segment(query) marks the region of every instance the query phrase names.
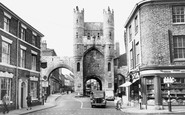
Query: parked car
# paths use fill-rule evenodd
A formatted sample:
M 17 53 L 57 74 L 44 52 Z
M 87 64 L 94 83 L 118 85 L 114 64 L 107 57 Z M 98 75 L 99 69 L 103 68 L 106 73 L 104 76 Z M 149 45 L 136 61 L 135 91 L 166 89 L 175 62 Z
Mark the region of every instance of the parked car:
M 105 91 L 94 91 L 90 94 L 92 94 L 91 97 L 91 107 L 93 108 L 95 106 L 101 106 L 106 107 L 106 102 L 105 95 Z
M 113 90 L 107 90 L 109 91 L 105 91 L 105 99 L 108 101 L 114 101 L 115 97 L 114 92 Z

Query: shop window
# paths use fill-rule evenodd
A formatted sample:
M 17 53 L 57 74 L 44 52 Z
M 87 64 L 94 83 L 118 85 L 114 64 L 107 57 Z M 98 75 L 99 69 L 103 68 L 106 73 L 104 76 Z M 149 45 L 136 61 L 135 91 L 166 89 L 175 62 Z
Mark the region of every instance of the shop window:
M 80 71 L 80 63 L 78 61 L 77 66 L 77 71 Z
M 185 105 L 185 78 L 175 78 L 175 82 L 170 85 L 170 97 L 172 101 L 171 105 L 176 105 L 174 106 L 179 105 Z M 168 88 L 167 83 L 164 83 L 162 79 L 161 83 L 162 99 L 163 105 L 168 105 Z
M 2 99 L 6 92 L 7 94 L 10 98 L 11 101 L 11 91 L 12 87 L 11 89 L 12 81 L 12 79 L 10 78 L 1 77 L 0 80 L 0 100 L 2 100 Z
M 154 90 L 154 82 L 153 77 L 151 78 L 147 78 L 146 81 L 147 93 L 146 91 L 147 95 L 147 100 L 148 98 L 147 103 L 149 105 L 154 105 L 155 103 Z
M 31 85 L 30 94 L 34 100 L 35 99 L 37 98 L 37 85 L 38 85 L 37 81 L 31 81 Z

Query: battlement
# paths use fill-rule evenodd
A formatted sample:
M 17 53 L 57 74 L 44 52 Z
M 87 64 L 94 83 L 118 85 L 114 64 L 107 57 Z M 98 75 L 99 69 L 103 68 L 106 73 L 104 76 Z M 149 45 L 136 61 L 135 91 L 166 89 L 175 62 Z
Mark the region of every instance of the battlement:
M 84 14 L 84 9 L 83 9 L 80 11 L 77 5 L 75 10 L 75 7 L 74 9 L 74 13 L 80 13 Z
M 113 8 L 111 12 L 110 8 L 109 6 L 107 12 L 104 8 L 103 13 L 104 14 L 110 14 L 114 15 L 114 13 Z

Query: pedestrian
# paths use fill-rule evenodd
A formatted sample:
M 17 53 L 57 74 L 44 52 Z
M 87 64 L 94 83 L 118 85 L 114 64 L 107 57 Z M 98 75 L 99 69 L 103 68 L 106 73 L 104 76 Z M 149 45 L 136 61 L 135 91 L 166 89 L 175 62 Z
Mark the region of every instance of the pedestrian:
M 3 112 L 4 115 L 6 112 L 9 113 L 9 110 L 7 106 L 8 106 L 10 102 L 9 97 L 7 94 L 6 92 L 2 100 L 4 109 Z
M 26 98 L 27 102 L 27 106 L 28 106 L 27 110 L 30 109 L 31 111 L 32 107 L 31 109 L 32 105 L 32 104 L 31 100 L 32 102 L 31 95 L 29 93 L 28 96 Z

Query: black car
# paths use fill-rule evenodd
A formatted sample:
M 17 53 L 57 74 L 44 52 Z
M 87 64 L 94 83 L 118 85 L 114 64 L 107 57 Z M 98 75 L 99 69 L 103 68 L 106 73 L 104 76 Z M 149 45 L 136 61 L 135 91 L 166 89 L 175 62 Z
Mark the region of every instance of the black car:
M 91 97 L 91 107 L 97 106 L 101 106 L 106 107 L 106 102 L 105 95 L 105 91 L 93 91 L 91 94 L 90 99 Z

